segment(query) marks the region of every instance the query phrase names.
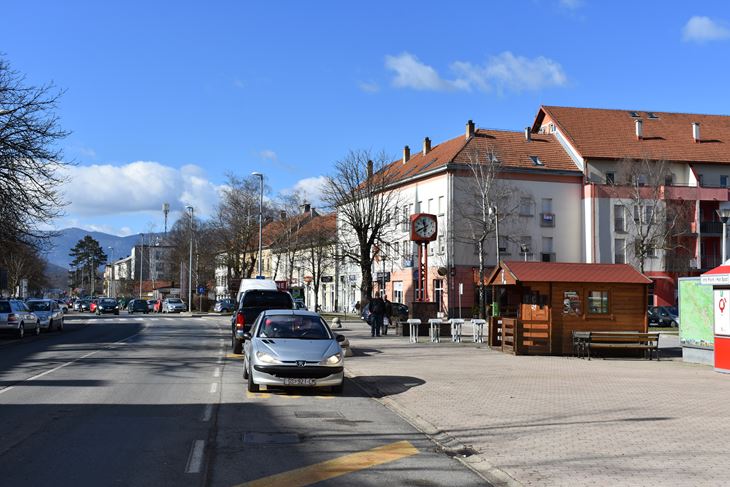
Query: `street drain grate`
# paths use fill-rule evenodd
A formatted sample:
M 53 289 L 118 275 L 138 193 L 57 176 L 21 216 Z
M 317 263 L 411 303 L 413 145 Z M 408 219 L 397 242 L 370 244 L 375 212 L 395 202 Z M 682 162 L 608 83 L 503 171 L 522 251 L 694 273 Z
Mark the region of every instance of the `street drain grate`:
M 322 411 L 298 411 L 294 414 L 298 418 L 313 419 L 317 418 L 326 419 L 338 419 L 343 418 L 342 414 L 338 412 Z
M 293 444 L 300 443 L 301 439 L 299 435 L 295 433 L 279 433 L 257 432 L 244 432 L 243 443 L 248 444 L 263 445 L 270 444 L 274 444 L 278 445 L 283 444 Z
M 476 450 L 470 447 L 463 447 L 458 449 L 442 449 L 443 453 L 450 457 L 455 457 L 466 458 L 479 453 Z

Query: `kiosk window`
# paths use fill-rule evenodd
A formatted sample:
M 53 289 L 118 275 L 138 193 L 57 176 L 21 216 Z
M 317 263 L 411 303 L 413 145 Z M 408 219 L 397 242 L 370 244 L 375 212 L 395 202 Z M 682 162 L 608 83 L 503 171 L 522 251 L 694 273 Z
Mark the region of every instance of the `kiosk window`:
M 608 291 L 590 291 L 588 297 L 588 304 L 589 312 L 595 314 L 608 314 L 608 302 L 609 300 L 608 295 Z

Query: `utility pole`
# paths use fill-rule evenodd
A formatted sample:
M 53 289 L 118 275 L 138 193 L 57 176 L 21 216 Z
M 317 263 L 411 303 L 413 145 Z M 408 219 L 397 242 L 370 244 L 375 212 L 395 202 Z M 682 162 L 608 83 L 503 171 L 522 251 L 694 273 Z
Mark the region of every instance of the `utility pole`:
M 142 298 L 143 274 L 143 262 L 144 240 L 144 235 L 142 232 L 140 235 L 141 239 L 140 254 L 140 273 L 139 296 L 140 301 Z

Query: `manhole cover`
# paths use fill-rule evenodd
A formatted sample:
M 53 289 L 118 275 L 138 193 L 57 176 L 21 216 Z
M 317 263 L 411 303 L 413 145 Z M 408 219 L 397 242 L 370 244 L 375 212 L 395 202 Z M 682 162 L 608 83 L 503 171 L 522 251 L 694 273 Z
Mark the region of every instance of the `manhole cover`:
M 340 412 L 318 411 L 297 411 L 294 415 L 298 418 L 318 418 L 329 419 L 342 418 L 343 416 Z
M 281 433 L 259 432 L 245 432 L 244 435 L 243 442 L 247 444 L 295 444 L 300 442 L 301 440 L 298 434 L 294 433 Z

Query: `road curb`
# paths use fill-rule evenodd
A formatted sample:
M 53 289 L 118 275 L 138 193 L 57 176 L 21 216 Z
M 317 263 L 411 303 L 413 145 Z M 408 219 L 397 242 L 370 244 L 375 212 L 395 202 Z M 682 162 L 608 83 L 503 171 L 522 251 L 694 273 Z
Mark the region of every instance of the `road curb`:
M 378 398 L 369 387 L 359 382 L 353 370 L 346 367 L 344 375 L 362 391 L 373 399 L 395 413 L 423 434 L 441 450 L 445 452 L 452 452 L 472 448 L 462 443 L 454 437 L 444 432 L 428 421 L 391 398 L 387 397 Z M 518 481 L 502 470 L 494 466 L 481 453 L 467 457 L 456 455 L 452 456 L 457 460 L 491 485 L 495 487 L 521 487 L 525 485 Z

